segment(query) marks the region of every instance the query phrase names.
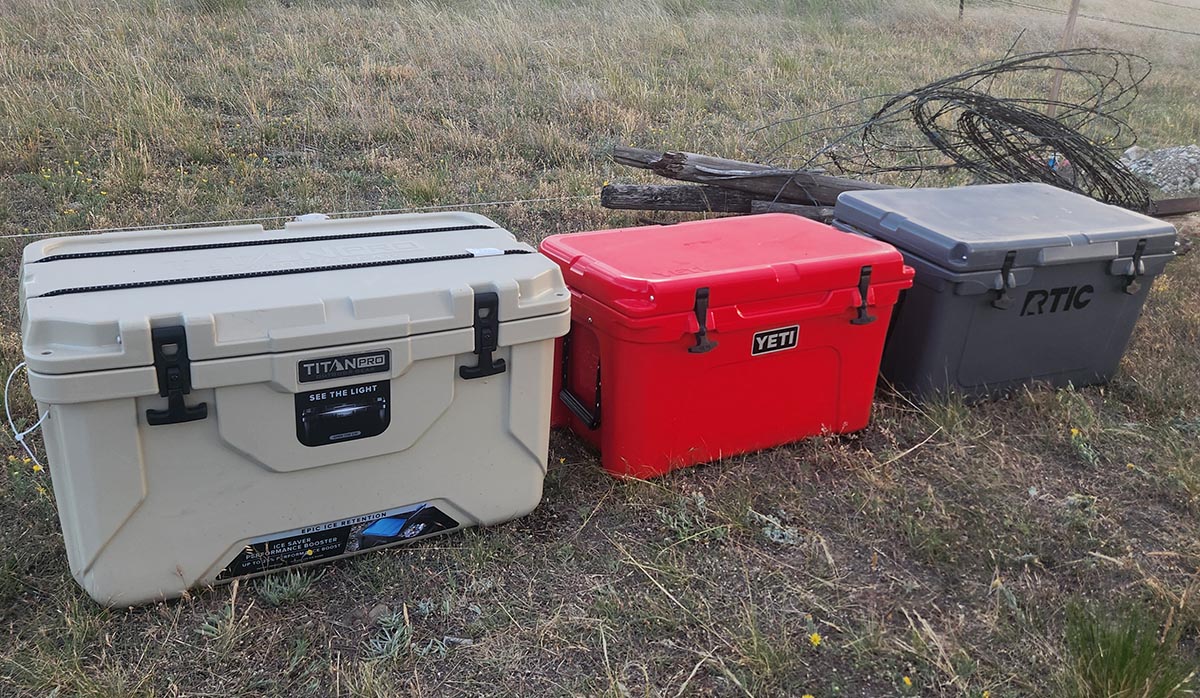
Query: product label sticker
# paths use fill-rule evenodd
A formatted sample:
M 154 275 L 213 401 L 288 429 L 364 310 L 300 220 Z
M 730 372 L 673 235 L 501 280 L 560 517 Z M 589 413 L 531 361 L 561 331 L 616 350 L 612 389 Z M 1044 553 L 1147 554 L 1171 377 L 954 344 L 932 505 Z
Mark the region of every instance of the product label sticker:
M 390 350 L 384 350 L 298 361 L 298 378 L 301 383 L 329 380 L 366 374 L 390 371 Z
M 314 447 L 338 443 L 376 436 L 384 432 L 390 424 L 390 380 L 347 386 L 337 386 L 295 394 L 297 439 L 304 445 Z
M 793 326 L 757 332 L 753 336 L 751 351 L 752 356 L 782 351 L 794 348 L 798 345 L 798 324 Z
M 346 554 L 407 541 L 459 527 L 459 523 L 433 505 L 419 504 L 403 508 L 386 510 L 313 525 L 252 540 L 216 577 L 221 580 L 258 573 L 340 556 Z

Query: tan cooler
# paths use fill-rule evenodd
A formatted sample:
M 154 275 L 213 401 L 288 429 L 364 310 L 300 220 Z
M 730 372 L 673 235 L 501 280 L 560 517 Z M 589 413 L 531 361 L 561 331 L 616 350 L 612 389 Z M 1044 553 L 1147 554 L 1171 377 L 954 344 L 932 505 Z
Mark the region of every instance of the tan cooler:
M 69 562 L 76 580 L 101 603 L 124 606 L 178 595 L 190 587 L 353 554 L 467 526 L 495 524 L 527 513 L 539 503 L 547 461 L 553 340 L 569 329 L 569 299 L 559 268 L 486 218 L 465 212 L 293 222 L 270 232 L 257 225 L 83 236 L 42 240 L 24 250 L 22 288 L 23 338 L 31 391 L 38 402 Z

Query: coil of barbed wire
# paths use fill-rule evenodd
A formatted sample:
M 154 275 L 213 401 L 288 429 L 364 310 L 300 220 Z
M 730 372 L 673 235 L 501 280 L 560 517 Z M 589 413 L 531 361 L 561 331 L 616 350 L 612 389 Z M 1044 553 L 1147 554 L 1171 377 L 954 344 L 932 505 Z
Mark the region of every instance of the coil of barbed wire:
M 1132 145 L 1137 139 L 1122 114 L 1135 98 L 1151 67 L 1147 59 L 1113 49 L 1081 48 L 1069 50 L 1023 54 L 996 60 L 900 94 L 850 102 L 822 113 L 825 121 L 841 119 L 839 123 L 811 129 L 775 144 L 773 152 L 777 157 L 794 144 L 822 143 L 821 147 L 801 161 L 803 169 L 818 165 L 856 176 L 903 173 L 921 174 L 961 170 L 984 182 L 1039 181 L 1076 191 L 1112 204 L 1143 211 L 1149 208 L 1150 196 L 1146 185 L 1119 162 L 1119 151 Z M 867 118 L 850 121 L 843 115 L 875 100 L 883 101 Z M 1052 100 L 1041 96 L 1056 71 L 1062 76 L 1061 98 Z M 797 117 L 768 125 L 775 126 L 809 118 Z

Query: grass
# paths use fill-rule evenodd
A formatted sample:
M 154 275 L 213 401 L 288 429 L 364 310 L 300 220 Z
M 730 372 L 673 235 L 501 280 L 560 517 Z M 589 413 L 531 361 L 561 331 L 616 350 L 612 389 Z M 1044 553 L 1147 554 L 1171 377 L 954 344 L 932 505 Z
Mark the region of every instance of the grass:
M 1181 256 L 1157 282 L 1119 376 L 1107 387 L 1054 392 L 1033 389 L 993 403 L 913 405 L 882 388 L 871 427 L 859 434 L 815 439 L 678 473 L 652 483 L 613 481 L 576 439 L 555 433 L 543 505 L 521 521 L 329 564 L 318 575 L 285 573 L 140 609 L 103 610 L 88 600 L 68 575 L 47 471 L 35 471 L 9 439 L 0 484 L 0 614 L 8 631 L 0 644 L 0 694 L 20 696 L 393 696 L 397 695 L 1028 696 L 1106 695 L 1108 676 L 1177 676 L 1174 666 L 1196 665 L 1200 610 L 1200 256 Z M 1003 54 L 1019 35 L 1018 51 L 1054 46 L 1060 17 L 969 2 L 961 23 L 955 2 L 728 0 L 579 3 L 155 0 L 95 3 L 28 0 L 0 6 L 0 232 L 7 234 L 523 199 L 553 200 L 477 208 L 532 242 L 554 233 L 635 223 L 638 215 L 601 210 L 591 197 L 605 180 L 642 181 L 644 173 L 619 170 L 604 155 L 617 142 L 753 158 L 787 131 L 748 133 L 758 125 L 869 94 L 901 90 Z M 1077 42 L 1141 51 L 1156 67 L 1128 118 L 1148 148 L 1200 140 L 1195 39 L 1080 20 Z M 16 280 L 21 239 L 0 239 L 7 273 L 0 275 L 0 369 L 10 369 L 21 355 Z M 1151 23 L 1200 26 L 1163 5 L 1086 0 L 1084 11 Z M 1142 626 L 1081 619 L 1067 610 L 1082 598 L 1098 619 L 1128 608 Z M 1123 646 L 1145 672 L 1109 659 Z M 24 396 L 13 407 L 26 420 L 36 411 Z M 1193 237 L 1200 222 L 1177 221 Z
M 1068 611 L 1066 638 L 1068 658 L 1063 695 L 1080 698 L 1108 698 L 1112 696 L 1137 696 L 1141 698 L 1167 698 L 1194 693 L 1187 687 L 1196 672 L 1195 666 L 1180 659 L 1173 652 L 1175 635 L 1160 639 L 1158 626 L 1137 610 L 1111 615 L 1111 608 L 1099 612 L 1072 605 Z

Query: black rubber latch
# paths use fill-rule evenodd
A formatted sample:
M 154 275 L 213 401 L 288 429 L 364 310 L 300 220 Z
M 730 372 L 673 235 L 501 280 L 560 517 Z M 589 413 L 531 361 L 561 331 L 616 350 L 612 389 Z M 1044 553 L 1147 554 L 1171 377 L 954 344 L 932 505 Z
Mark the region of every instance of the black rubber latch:
M 474 307 L 475 353 L 479 358 L 476 366 L 460 366 L 459 373 L 463 379 L 473 379 L 495 375 L 506 371 L 506 363 L 504 359 L 493 359 L 492 355 L 498 348 L 498 335 L 500 323 L 498 315 L 499 298 L 496 292 L 475 293 Z
M 569 385 L 570 377 L 570 361 L 571 335 L 569 332 L 563 339 L 562 347 L 561 386 L 558 396 L 565 406 L 580 419 L 589 430 L 595 430 L 599 428 L 601 421 L 601 368 L 598 358 L 596 368 L 594 402 L 594 407 L 590 411 L 580 398 L 570 391 Z
M 868 294 L 872 270 L 872 266 L 868 265 L 861 268 L 858 289 L 860 296 L 860 303 L 857 309 L 857 317 L 851 320 L 851 324 L 858 325 L 863 325 L 873 323 L 877 318 L 868 314 Z
M 203 402 L 193 406 L 187 406 L 183 396 L 191 392 L 190 362 L 185 331 L 182 325 L 152 328 L 152 343 L 159 395 L 168 398 L 168 406 L 166 410 L 147 409 L 146 414 L 148 423 L 154 426 L 202 420 L 208 416 L 207 404 Z
M 996 298 L 992 300 L 991 304 L 993 308 L 1005 310 L 1012 306 L 1012 298 L 1008 292 L 1008 288 L 1015 288 L 1016 284 L 1015 278 L 1012 273 L 1017 253 L 1016 251 L 1009 251 L 1005 257 L 1000 274 L 1001 278 L 1000 286 L 997 290 L 997 294 Z
M 1124 292 L 1128 294 L 1133 295 L 1139 292 L 1141 287 L 1138 277 L 1145 274 L 1145 266 L 1142 258 L 1147 246 L 1147 239 L 1139 239 L 1135 250 L 1130 269 L 1130 274 L 1127 275 Z
M 696 344 L 687 350 L 691 353 L 706 353 L 717 347 L 718 343 L 708 339 L 707 319 L 709 300 L 709 287 L 698 288 L 695 294 L 694 312 L 698 323 L 698 329 L 695 334 Z

